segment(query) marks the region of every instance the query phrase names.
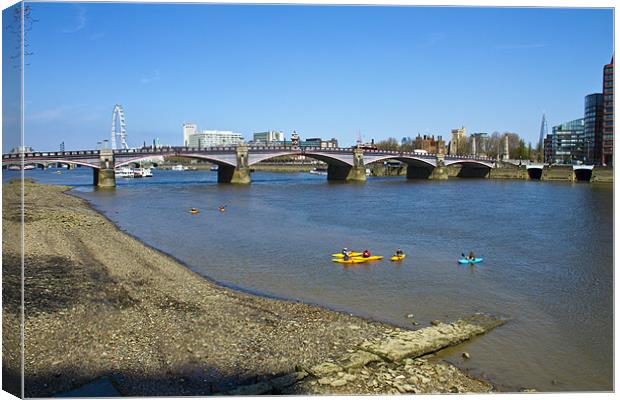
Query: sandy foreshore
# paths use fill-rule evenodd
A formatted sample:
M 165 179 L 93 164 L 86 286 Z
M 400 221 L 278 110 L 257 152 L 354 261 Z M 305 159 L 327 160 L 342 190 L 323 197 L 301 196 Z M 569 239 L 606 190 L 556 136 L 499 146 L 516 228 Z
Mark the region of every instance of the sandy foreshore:
M 25 188 L 25 396 L 30 397 L 48 396 L 76 388 L 103 377 L 122 395 L 204 395 L 229 392 L 242 385 L 255 384 L 336 359 L 353 351 L 359 343 L 380 340 L 401 330 L 395 327 L 306 304 L 259 297 L 222 287 L 196 274 L 166 255 L 125 234 L 81 199 L 64 193 L 68 188 L 27 182 Z M 451 365 L 423 358 L 394 364 L 383 360 L 367 365 L 356 373 L 339 373 L 333 381 L 321 381 L 312 375 L 271 393 L 301 394 L 326 393 L 485 392 L 492 390 L 492 385 L 469 377 Z M 19 238 L 19 185 L 11 182 L 3 187 L 3 242 L 4 304 L 3 313 L 5 332 L 3 344 L 5 376 L 18 376 L 19 370 L 17 337 L 6 330 L 19 324 L 20 243 Z

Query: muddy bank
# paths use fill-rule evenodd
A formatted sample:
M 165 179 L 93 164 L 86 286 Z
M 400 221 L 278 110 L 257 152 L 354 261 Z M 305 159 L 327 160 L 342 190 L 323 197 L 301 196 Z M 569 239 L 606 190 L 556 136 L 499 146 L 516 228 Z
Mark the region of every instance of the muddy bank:
M 440 362 L 422 361 L 409 355 L 402 360 L 379 359 L 360 367 L 359 374 L 335 370 L 335 379 L 327 381 L 302 371 L 354 352 L 361 343 L 382 343 L 393 338 L 398 328 L 301 303 L 262 298 L 218 286 L 192 272 L 172 259 L 123 233 L 81 199 L 62 193 L 69 188 L 26 183 L 25 196 L 25 395 L 31 397 L 46 396 L 73 389 L 105 376 L 121 395 L 205 395 L 215 393 L 243 394 L 243 388 L 261 384 L 270 393 L 344 393 L 449 392 L 483 392 L 492 390 L 492 385 L 471 378 L 452 366 Z M 3 191 L 3 268 L 5 283 L 3 315 L 6 327 L 15 327 L 19 320 L 20 247 L 15 232 L 19 232 L 19 184 L 6 184 Z M 3 371 L 8 377 L 19 372 L 18 359 L 5 357 Z M 4 354 L 19 354 L 18 343 L 13 336 L 6 336 Z M 274 380 L 282 385 L 263 385 Z

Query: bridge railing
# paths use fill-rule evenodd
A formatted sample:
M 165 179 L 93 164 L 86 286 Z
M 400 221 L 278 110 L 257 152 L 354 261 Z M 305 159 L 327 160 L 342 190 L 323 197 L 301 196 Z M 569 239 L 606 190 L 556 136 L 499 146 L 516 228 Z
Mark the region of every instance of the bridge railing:
M 26 158 L 36 158 L 55 157 L 78 156 L 88 156 L 99 155 L 99 150 L 74 150 L 76 151 L 52 152 L 35 152 L 21 153 L 3 154 L 2 157 L 4 159 L 15 159 L 23 157 Z

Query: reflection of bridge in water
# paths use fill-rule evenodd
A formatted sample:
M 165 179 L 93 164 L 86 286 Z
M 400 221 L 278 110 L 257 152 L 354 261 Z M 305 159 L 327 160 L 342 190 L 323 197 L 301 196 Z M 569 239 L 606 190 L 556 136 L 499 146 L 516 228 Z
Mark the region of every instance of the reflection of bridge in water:
M 184 157 L 204 160 L 218 165 L 218 183 L 251 183 L 250 170 L 252 165 L 278 157 L 287 156 L 303 156 L 325 162 L 328 166 L 327 180 L 356 181 L 366 181 L 365 165 L 388 160 L 397 160 L 407 165 L 407 179 L 433 179 L 442 180 L 448 178 L 446 168 L 452 165 L 460 165 L 462 169 L 470 172 L 468 176 L 488 177 L 490 170 L 496 166 L 495 161 L 489 158 L 461 156 L 449 156 L 441 154 L 421 154 L 410 152 L 371 150 L 356 148 L 322 148 L 314 147 L 302 148 L 290 146 L 258 147 L 241 145 L 234 147 L 217 147 L 205 148 L 173 147 L 107 150 L 92 150 L 53 152 L 37 152 L 18 154 L 3 154 L 3 166 L 18 164 L 36 164 L 44 166 L 56 164 L 78 165 L 93 168 L 93 184 L 104 187 L 115 186 L 114 168 L 155 157 Z

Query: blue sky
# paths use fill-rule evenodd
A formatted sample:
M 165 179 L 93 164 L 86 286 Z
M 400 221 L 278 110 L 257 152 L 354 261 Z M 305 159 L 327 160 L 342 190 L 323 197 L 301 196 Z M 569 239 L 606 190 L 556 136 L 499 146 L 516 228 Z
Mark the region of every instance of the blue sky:
M 288 138 L 294 128 L 304 137 L 336 137 L 342 145 L 352 145 L 360 132 L 364 140 L 431 134 L 449 136 L 450 129 L 463 125 L 471 132 L 513 131 L 536 143 L 543 109 L 551 126 L 583 116 L 584 95 L 602 90 L 602 66 L 610 61 L 613 50 L 613 12 L 609 9 L 465 8 L 225 5 L 185 4 L 92 4 L 32 3 L 32 16 L 38 20 L 27 37 L 31 51 L 25 73 L 25 142 L 39 150 L 54 150 L 62 140 L 68 149 L 91 148 L 110 135 L 112 109 L 117 102 L 125 108 L 129 145 L 137 146 L 158 136 L 164 144 L 181 145 L 183 122 L 196 122 L 201 129 L 235 130 L 250 138 L 253 132 L 274 129 L 283 130 Z

